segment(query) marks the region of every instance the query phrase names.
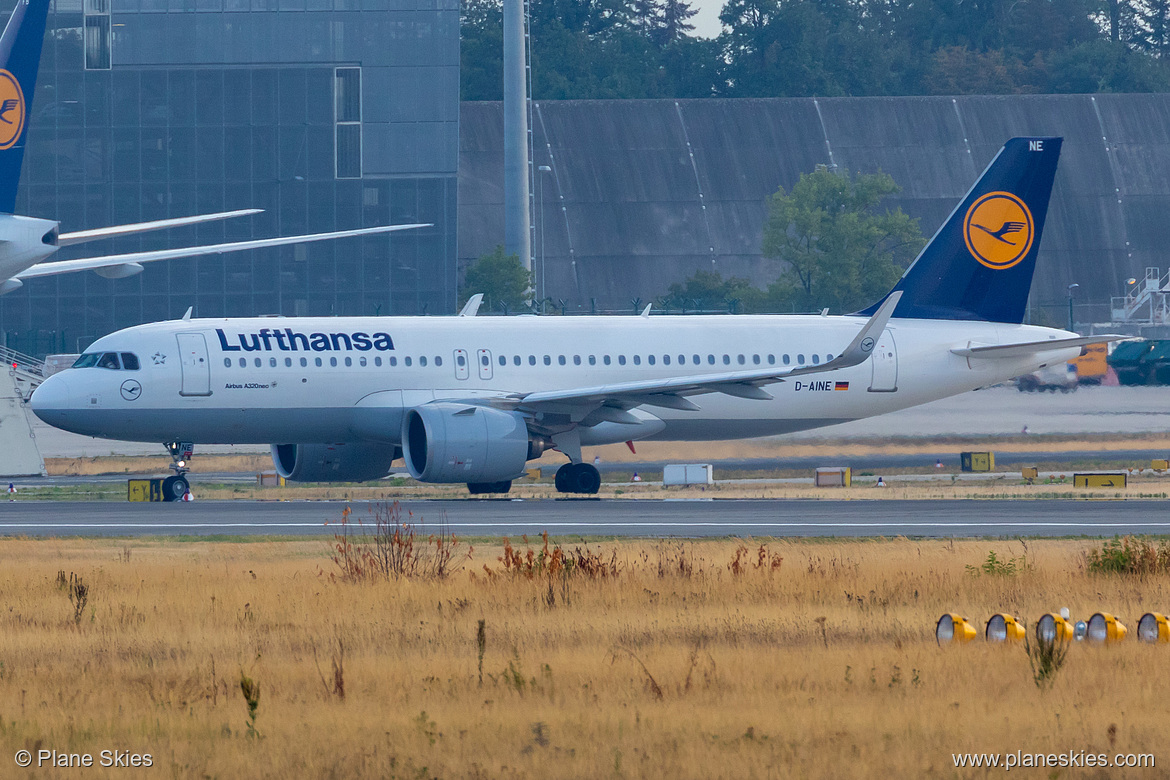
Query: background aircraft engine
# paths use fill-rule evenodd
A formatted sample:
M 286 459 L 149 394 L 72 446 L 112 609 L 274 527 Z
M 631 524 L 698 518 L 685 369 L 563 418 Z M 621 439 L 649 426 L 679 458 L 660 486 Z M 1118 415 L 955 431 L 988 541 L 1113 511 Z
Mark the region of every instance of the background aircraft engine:
M 359 482 L 380 479 L 388 474 L 392 461 L 401 456 L 400 448 L 392 445 L 361 443 L 341 443 L 337 444 L 290 444 L 272 445 L 271 450 L 277 473 L 288 480 L 306 482 Z
M 529 454 L 529 434 L 524 417 L 518 413 L 460 403 L 432 403 L 408 410 L 404 418 L 402 437 L 405 461 L 412 476 L 420 481 L 443 483 L 490 483 L 510 480 L 522 476 Z

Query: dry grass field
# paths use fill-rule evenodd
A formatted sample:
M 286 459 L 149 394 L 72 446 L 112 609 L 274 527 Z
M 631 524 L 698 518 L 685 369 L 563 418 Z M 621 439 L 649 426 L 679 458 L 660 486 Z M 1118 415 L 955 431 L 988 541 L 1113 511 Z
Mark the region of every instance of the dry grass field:
M 42 768 L 19 773 L 11 760 L 18 749 L 89 753 L 117 750 L 151 754 L 152 765 L 134 776 L 199 777 L 598 778 L 985 777 L 986 770 L 955 770 L 950 754 L 964 751 L 1155 753 L 1158 768 L 1124 772 L 1077 769 L 1023 776 L 1066 777 L 1167 776 L 1166 722 L 1170 714 L 1170 646 L 1150 647 L 1133 641 L 1137 618 L 1146 610 L 1170 610 L 1170 576 L 1094 575 L 1083 564 L 1092 541 L 765 541 L 562 541 L 563 555 L 515 540 L 507 561 L 499 540 L 476 544 L 472 557 L 446 579 L 345 576 L 323 541 L 34 540 L 0 539 L 0 766 L 4 777 L 124 776 L 128 770 Z M 1013 611 L 1028 621 L 1065 605 L 1079 618 L 1105 608 L 1130 624 L 1131 640 L 1110 648 L 1073 647 L 1051 686 L 1038 689 L 1020 646 L 936 647 L 932 630 L 940 613 L 954 610 L 980 623 L 995 610 Z M 992 550 L 1015 570 L 988 575 L 979 568 Z M 240 675 L 259 692 L 251 722 Z M 79 577 L 88 591 L 80 606 L 70 577 Z

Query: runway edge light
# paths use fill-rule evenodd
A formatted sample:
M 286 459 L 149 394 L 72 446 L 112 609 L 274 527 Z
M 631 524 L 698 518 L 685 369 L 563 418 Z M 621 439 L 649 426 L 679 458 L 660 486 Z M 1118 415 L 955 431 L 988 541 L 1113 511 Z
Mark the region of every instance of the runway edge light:
M 1037 639 L 1042 642 L 1063 641 L 1071 641 L 1074 636 L 1073 626 L 1065 616 L 1059 613 L 1048 613 L 1041 616 L 1037 622 L 1035 631 Z
M 966 618 L 954 613 L 945 613 L 939 619 L 936 625 L 936 641 L 939 645 L 951 643 L 964 643 L 969 642 L 977 636 L 977 630 Z
M 1023 624 L 1015 617 L 1008 613 L 996 613 L 989 618 L 986 623 L 984 636 L 986 641 L 998 643 L 1021 641 L 1025 637 L 1026 630 Z
M 1110 613 L 1098 612 L 1089 619 L 1085 640 L 1093 643 L 1100 644 L 1120 642 L 1126 638 L 1127 628 Z
M 1143 615 L 1138 624 L 1137 637 L 1140 641 L 1151 643 L 1165 643 L 1170 642 L 1170 622 L 1164 614 L 1154 612 L 1150 612 Z

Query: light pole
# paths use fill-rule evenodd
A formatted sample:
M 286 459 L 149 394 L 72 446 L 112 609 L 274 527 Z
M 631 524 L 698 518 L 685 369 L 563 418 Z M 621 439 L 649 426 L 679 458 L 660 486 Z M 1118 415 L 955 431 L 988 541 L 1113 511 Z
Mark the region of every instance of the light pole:
M 1079 288 L 1079 284 L 1073 283 L 1068 286 L 1068 329 L 1070 332 L 1074 330 L 1074 326 L 1073 293 L 1075 289 Z
M 544 174 L 552 172 L 551 166 L 541 164 L 538 168 L 537 186 L 538 220 L 540 235 L 540 296 L 541 306 L 543 311 L 543 302 L 547 296 L 547 291 L 545 281 L 545 234 L 543 218 L 543 207 L 542 186 Z

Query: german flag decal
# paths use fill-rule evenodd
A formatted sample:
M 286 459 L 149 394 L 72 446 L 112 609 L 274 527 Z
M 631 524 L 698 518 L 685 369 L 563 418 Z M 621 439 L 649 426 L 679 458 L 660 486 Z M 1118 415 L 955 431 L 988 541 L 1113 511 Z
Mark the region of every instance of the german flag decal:
M 849 386 L 849 382 L 835 381 L 834 391 L 843 391 L 848 390 Z

